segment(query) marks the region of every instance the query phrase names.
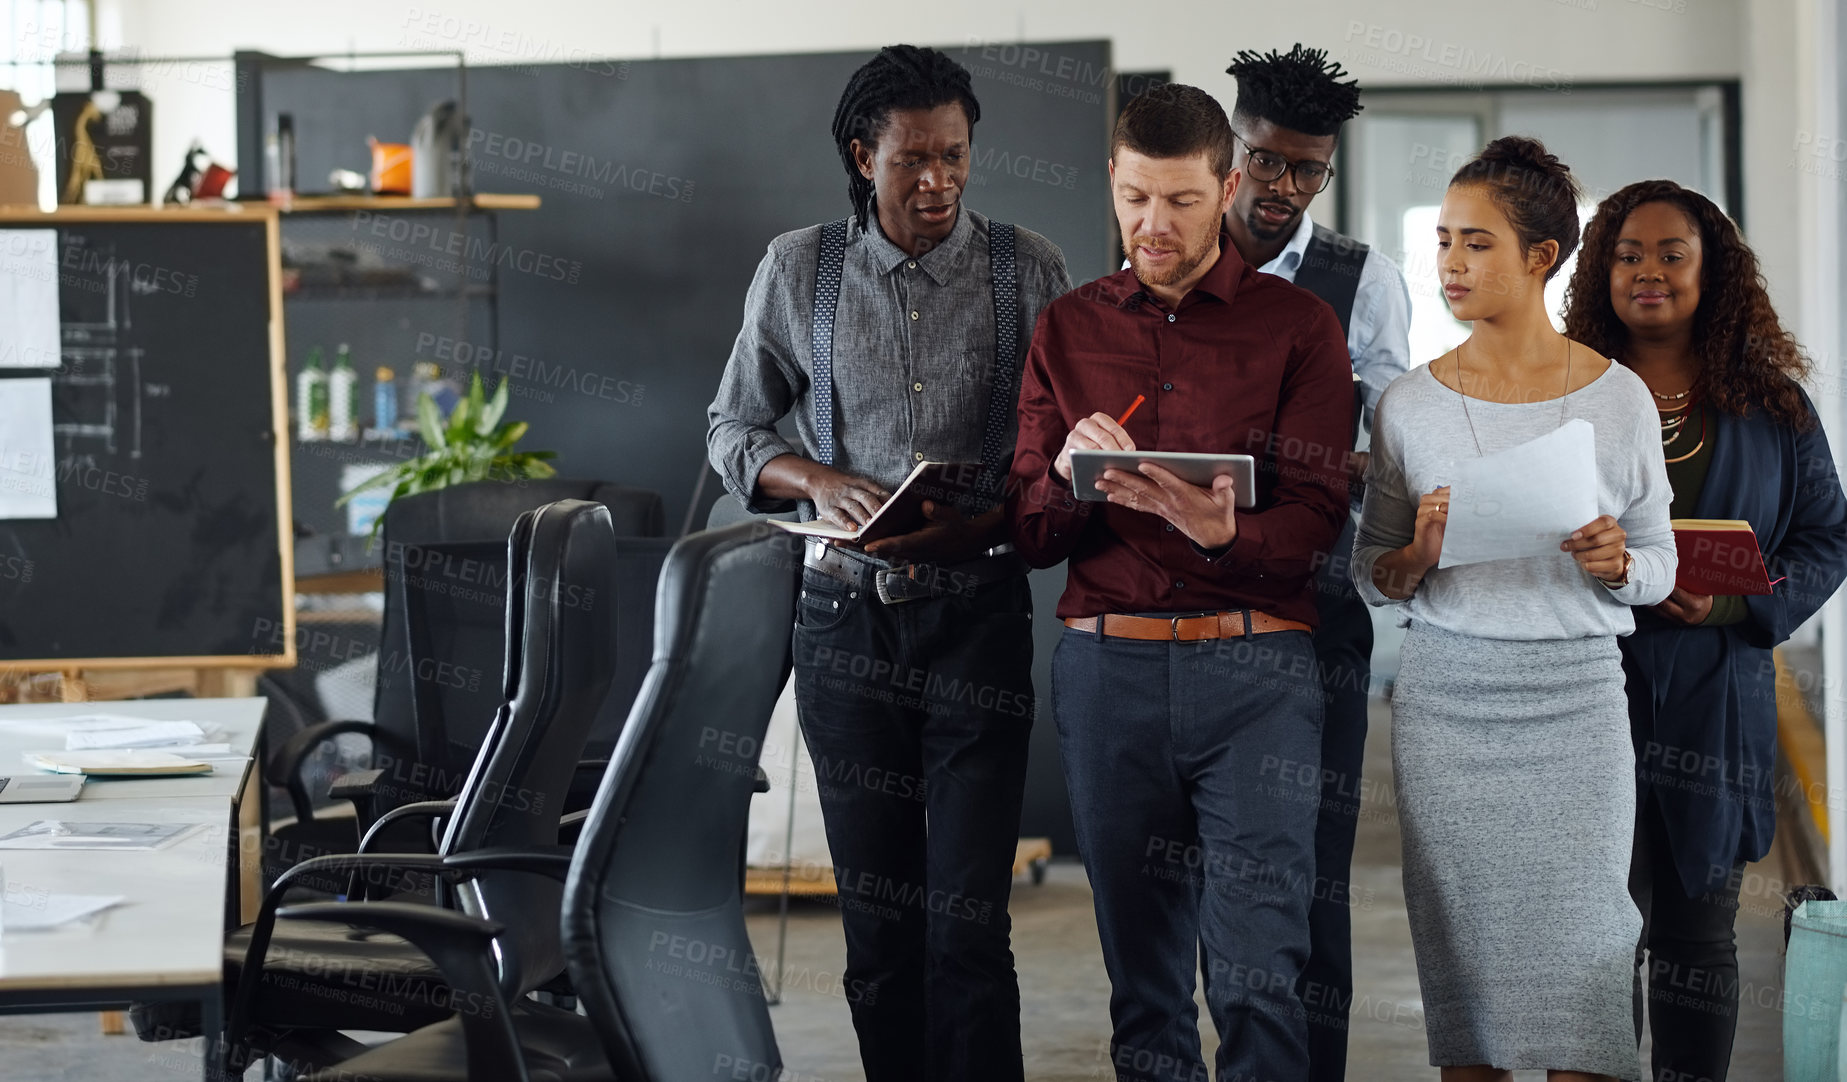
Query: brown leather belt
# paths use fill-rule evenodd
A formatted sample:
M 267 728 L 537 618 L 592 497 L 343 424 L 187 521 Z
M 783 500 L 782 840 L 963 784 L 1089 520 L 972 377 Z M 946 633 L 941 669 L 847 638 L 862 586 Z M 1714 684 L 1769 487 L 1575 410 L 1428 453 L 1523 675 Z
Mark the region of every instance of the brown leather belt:
M 1244 637 L 1250 635 L 1296 630 L 1309 632 L 1313 629 L 1304 622 L 1282 619 L 1256 610 L 1230 610 L 1221 612 L 1163 618 L 1108 614 L 1099 617 L 1067 618 L 1063 621 L 1067 627 L 1088 633 L 1096 633 L 1101 620 L 1101 635 L 1139 640 L 1186 642 Z

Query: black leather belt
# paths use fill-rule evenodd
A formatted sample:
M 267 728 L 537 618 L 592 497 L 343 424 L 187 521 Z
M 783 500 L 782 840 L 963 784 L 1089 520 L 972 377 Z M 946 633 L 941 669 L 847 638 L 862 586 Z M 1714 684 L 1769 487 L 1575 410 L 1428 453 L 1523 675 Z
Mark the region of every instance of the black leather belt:
M 1026 572 L 1026 564 L 1009 545 L 998 546 L 987 555 L 949 565 L 909 564 L 886 567 L 825 541 L 808 541 L 804 546 L 804 566 L 857 589 L 872 591 L 885 604 L 970 593 L 981 587 Z

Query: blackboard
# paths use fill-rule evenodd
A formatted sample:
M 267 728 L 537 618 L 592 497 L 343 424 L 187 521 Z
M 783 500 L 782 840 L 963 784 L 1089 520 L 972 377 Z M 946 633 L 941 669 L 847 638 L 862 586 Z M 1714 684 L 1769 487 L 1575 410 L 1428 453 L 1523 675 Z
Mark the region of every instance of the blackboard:
M 165 665 L 293 665 L 294 621 L 286 459 L 278 453 L 284 423 L 275 214 L 262 208 L 161 211 L 95 208 L 0 216 L 0 229 L 55 229 L 62 346 L 58 370 L 0 369 L 3 379 L 51 377 L 56 518 L 0 520 L 0 667 L 39 670 Z

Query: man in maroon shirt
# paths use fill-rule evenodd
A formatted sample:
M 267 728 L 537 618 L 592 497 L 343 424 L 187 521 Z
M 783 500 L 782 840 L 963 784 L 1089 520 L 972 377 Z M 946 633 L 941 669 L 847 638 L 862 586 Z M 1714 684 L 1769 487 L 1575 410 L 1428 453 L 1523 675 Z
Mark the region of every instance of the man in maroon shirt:
M 1053 661 L 1053 703 L 1080 851 L 1091 879 L 1105 960 L 1112 980 L 1113 1064 L 1118 1080 L 1206 1082 L 1194 1004 L 1195 961 L 1203 950 L 1207 1002 L 1220 1037 L 1217 1076 L 1253 1082 L 1292 1082 L 1308 1075 L 1305 1017 L 1295 986 L 1308 951 L 1307 910 L 1313 888 L 1322 698 L 1310 632 L 1317 615 L 1310 574 L 1326 560 L 1347 509 L 1345 462 L 1351 435 L 1351 367 L 1337 316 L 1314 294 L 1248 266 L 1219 229 L 1235 188 L 1232 132 L 1222 108 L 1202 90 L 1173 83 L 1147 92 L 1126 107 L 1113 134 L 1110 166 L 1114 206 L 1131 267 L 1051 302 L 1037 324 L 1024 374 L 1009 509 L 1017 548 L 1034 567 L 1069 560 L 1068 584 L 1056 612 L 1067 624 Z M 1254 507 L 1241 510 L 1230 478 L 1199 488 L 1152 464 L 1104 473 L 1105 503 L 1073 499 L 1069 452 L 1084 448 L 1253 454 L 1258 464 Z M 1140 394 L 1147 398 L 1124 426 L 1115 420 Z

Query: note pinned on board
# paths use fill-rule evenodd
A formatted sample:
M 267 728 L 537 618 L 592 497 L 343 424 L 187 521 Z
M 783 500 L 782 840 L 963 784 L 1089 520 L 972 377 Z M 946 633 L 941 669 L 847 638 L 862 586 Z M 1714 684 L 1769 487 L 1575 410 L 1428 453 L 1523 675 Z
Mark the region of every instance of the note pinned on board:
M 0 229 L 0 368 L 55 369 L 61 364 L 61 340 L 57 233 L 52 229 Z
M 1593 425 L 1575 418 L 1554 431 L 1514 447 L 1456 464 L 1439 566 L 1443 568 L 1522 557 L 1564 555 L 1558 546 L 1573 532 L 1597 518 L 1597 479 Z
M 57 516 L 56 477 L 53 438 L 51 381 L 47 378 L 0 379 L 0 519 L 51 519 Z

